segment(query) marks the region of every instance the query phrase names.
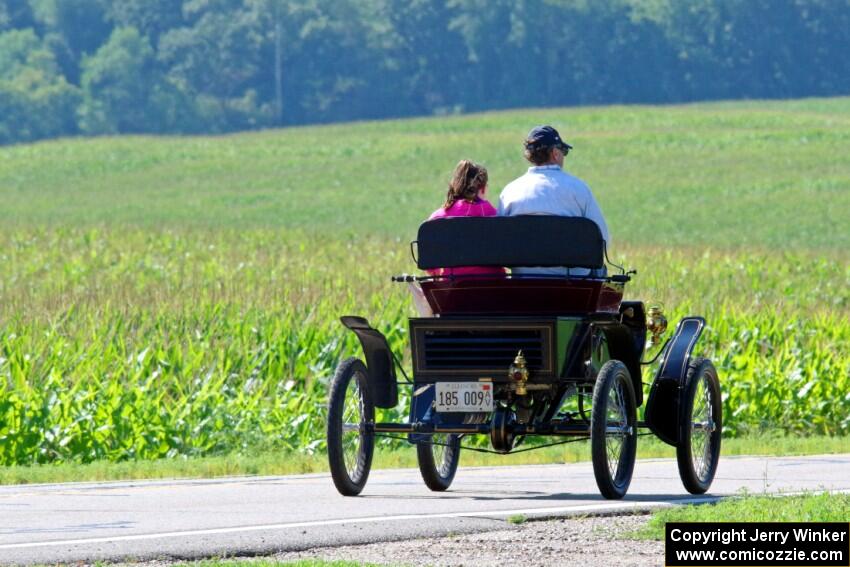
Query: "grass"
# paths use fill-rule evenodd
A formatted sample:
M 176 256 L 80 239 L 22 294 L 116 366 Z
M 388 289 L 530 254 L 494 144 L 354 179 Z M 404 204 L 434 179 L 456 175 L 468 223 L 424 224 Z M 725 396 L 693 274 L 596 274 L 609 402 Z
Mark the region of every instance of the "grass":
M 739 498 L 730 498 L 711 504 L 695 506 L 681 506 L 653 512 L 649 522 L 632 536 L 639 539 L 650 539 L 663 540 L 665 524 L 671 522 L 846 522 L 850 516 L 850 494 L 819 493 L 794 496 L 747 495 Z
M 842 150 L 850 139 L 850 98 L 821 100 L 649 107 L 573 108 L 301 128 L 220 137 L 76 139 L 0 148 L 0 266 L 0 462 L 14 478 L 39 474 L 20 465 L 66 462 L 72 479 L 90 463 L 117 462 L 115 475 L 176 474 L 195 466 L 213 471 L 284 471 L 252 455 L 280 455 L 294 472 L 322 467 L 323 430 L 327 383 L 340 359 L 360 352 L 354 337 L 338 324 L 340 314 L 364 314 L 386 334 L 394 350 L 410 363 L 406 321 L 412 310 L 404 289 L 387 281 L 391 274 L 414 270 L 406 247 L 419 221 L 438 205 L 453 165 L 463 156 L 483 161 L 490 168 L 491 196 L 524 169 L 518 143 L 531 124 L 551 120 L 576 147 L 567 165 L 592 185 L 615 236 L 612 256 L 640 270 L 627 296 L 665 303 L 671 321 L 688 314 L 703 314 L 710 323 L 697 349 L 714 360 L 721 374 L 726 434 L 751 437 L 766 431 L 831 437 L 850 435 L 850 178 L 850 161 Z M 151 472 L 139 473 L 134 463 L 151 460 Z M 405 414 L 404 398 L 389 419 Z
M 464 116 L 309 127 L 218 137 L 129 137 L 54 141 L 0 148 L 0 197 L 4 206 L 4 227 L 111 225 L 119 227 L 296 228 L 342 237 L 369 234 L 409 240 L 419 222 L 438 206 L 454 165 L 463 157 L 484 163 L 490 172 L 492 198 L 496 198 L 501 187 L 524 171 L 520 142 L 533 124 L 553 122 L 576 148 L 568 157 L 568 168 L 590 183 L 607 217 L 615 244 L 633 243 L 652 246 L 848 250 L 850 242 L 846 221 L 850 212 L 850 163 L 844 150 L 850 142 L 850 98 L 785 102 L 779 101 L 672 106 L 587 107 L 500 112 Z
M 222 456 L 123 461 L 117 463 L 101 460 L 86 464 L 66 463 L 0 467 L 0 484 L 29 484 L 94 481 L 191 478 L 208 478 L 249 475 L 282 475 L 327 472 L 327 460 L 324 454 L 306 455 L 300 452 L 270 451 L 262 454 L 234 453 Z M 725 439 L 722 448 L 724 457 L 743 455 L 779 455 L 783 456 L 850 453 L 850 436 L 838 437 L 761 436 Z M 461 459 L 461 467 L 571 463 L 588 461 L 590 456 L 589 447 L 585 441 L 523 453 L 495 455 L 465 451 Z M 398 447 L 377 447 L 372 466 L 377 469 L 417 467 L 415 452 L 411 446 Z M 675 449 L 651 437 L 642 437 L 638 444 L 638 458 L 675 458 Z

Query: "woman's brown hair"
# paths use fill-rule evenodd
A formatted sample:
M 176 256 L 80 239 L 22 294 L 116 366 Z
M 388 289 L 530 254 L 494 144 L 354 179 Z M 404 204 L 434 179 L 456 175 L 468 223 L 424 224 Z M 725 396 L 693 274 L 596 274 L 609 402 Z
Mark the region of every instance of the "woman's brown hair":
M 444 209 L 449 209 L 456 201 L 463 200 L 472 203 L 477 198 L 480 191 L 485 188 L 488 182 L 488 174 L 485 168 L 468 160 L 461 160 L 456 167 L 449 185 Z

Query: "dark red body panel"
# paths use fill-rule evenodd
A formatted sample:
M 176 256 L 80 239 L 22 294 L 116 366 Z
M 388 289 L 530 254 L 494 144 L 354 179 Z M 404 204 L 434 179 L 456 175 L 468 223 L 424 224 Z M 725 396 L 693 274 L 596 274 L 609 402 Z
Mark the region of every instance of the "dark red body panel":
M 554 315 L 601 313 L 618 313 L 624 290 L 623 284 L 600 279 L 577 278 L 573 279 L 545 278 L 475 277 L 442 279 L 421 282 L 422 290 L 435 315 L 476 314 Z

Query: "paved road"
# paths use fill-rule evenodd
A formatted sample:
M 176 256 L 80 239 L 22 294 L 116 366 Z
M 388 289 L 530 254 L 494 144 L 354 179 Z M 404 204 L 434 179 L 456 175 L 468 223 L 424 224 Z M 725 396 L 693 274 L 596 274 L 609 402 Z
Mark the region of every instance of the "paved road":
M 185 559 L 215 555 L 251 554 L 303 549 L 317 546 L 390 540 L 421 536 L 499 529 L 508 515 L 555 516 L 641 509 L 709 499 L 741 492 L 787 492 L 824 489 L 850 491 L 850 454 L 792 458 L 723 457 L 709 497 L 690 497 L 681 486 L 674 460 L 639 461 L 627 499 L 616 502 L 605 501 L 598 495 L 590 463 L 490 468 L 461 468 L 449 493 L 433 494 L 422 483 L 417 470 L 374 471 L 361 498 L 343 498 L 336 493 L 328 475 L 321 474 L 278 477 L 249 477 L 196 481 L 154 481 L 0 487 L 0 565 L 167 557 Z

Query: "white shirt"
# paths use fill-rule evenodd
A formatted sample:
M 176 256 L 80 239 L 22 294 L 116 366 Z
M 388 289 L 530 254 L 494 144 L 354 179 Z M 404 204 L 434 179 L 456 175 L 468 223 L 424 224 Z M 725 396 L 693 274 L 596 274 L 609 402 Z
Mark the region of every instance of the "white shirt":
M 601 211 L 588 186 L 581 180 L 565 172 L 556 164 L 530 167 L 527 173 L 508 184 L 501 193 L 499 200 L 498 215 L 503 216 L 511 216 L 527 214 L 539 214 L 589 218 L 597 224 L 606 243 L 610 241 L 607 225 Z M 567 274 L 567 270 L 559 268 L 515 268 L 512 273 Z M 587 275 L 589 270 L 573 269 L 568 272 L 572 275 Z

